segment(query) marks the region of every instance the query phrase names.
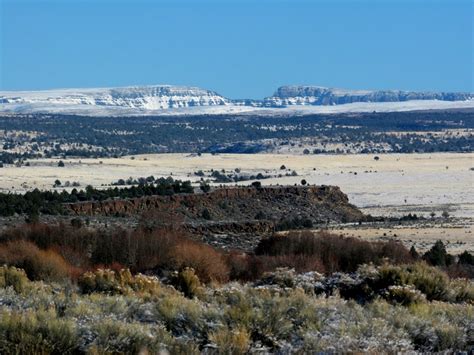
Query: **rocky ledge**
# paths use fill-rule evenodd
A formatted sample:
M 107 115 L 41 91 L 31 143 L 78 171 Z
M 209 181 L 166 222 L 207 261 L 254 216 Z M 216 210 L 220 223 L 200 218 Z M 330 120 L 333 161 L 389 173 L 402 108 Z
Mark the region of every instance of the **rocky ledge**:
M 348 198 L 337 186 L 277 186 L 275 187 L 235 187 L 217 188 L 208 193 L 180 194 L 169 196 L 152 196 L 122 200 L 112 200 L 66 204 L 65 206 L 72 215 L 94 216 L 138 216 L 143 215 L 152 216 L 155 211 L 157 219 L 160 213 L 171 215 L 188 224 L 192 223 L 197 229 L 201 224 L 220 223 L 232 225 L 232 222 L 254 221 L 259 220 L 278 222 L 291 219 L 304 219 L 316 224 L 335 222 L 354 222 L 365 220 L 366 216 L 353 205 L 349 203 Z

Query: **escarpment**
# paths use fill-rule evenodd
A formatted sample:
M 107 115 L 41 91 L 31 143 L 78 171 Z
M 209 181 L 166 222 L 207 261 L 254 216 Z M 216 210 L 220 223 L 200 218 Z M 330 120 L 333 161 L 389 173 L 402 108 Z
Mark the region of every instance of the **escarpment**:
M 158 211 L 174 214 L 185 222 L 205 223 L 210 221 L 217 222 L 228 222 L 258 220 L 265 220 L 277 222 L 287 218 L 303 217 L 310 220 L 314 223 L 341 222 L 356 222 L 366 218 L 355 206 L 350 204 L 347 196 L 336 186 L 280 186 L 276 187 L 236 187 L 218 188 L 208 193 L 182 194 L 177 194 L 170 196 L 151 196 L 121 200 L 112 200 L 66 204 L 66 209 L 73 215 L 102 216 L 132 216 Z
M 129 223 L 130 218 L 137 220 L 144 226 L 152 228 L 158 225 L 179 225 L 194 238 L 220 248 L 253 251 L 261 238 L 272 234 L 277 230 L 286 230 L 296 228 L 316 228 L 327 223 L 357 222 L 369 219 L 357 207 L 349 203 L 347 196 L 337 186 L 277 186 L 275 187 L 235 187 L 217 188 L 207 193 L 179 194 L 168 196 L 152 196 L 122 200 L 112 200 L 66 204 L 65 206 L 70 215 L 98 217 L 128 217 L 115 219 L 121 223 Z

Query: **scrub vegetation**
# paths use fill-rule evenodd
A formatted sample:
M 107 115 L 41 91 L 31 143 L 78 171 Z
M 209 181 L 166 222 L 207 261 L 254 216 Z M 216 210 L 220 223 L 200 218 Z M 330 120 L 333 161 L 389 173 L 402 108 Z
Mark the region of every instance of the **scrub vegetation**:
M 473 256 L 468 253 L 458 257 L 449 256 L 439 243 L 423 256 L 394 242 L 369 242 L 324 233 L 296 232 L 263 240 L 253 253 L 219 250 L 195 240 L 180 229 L 166 227 L 150 230 L 139 228 L 133 230 L 119 229 L 97 230 L 80 226 L 29 224 L 4 231 L 0 236 L 0 353 L 85 354 L 135 354 L 168 352 L 185 354 L 202 353 L 242 354 L 265 351 L 270 353 L 306 352 L 372 352 L 473 350 L 474 310 L 474 284 L 470 278 Z

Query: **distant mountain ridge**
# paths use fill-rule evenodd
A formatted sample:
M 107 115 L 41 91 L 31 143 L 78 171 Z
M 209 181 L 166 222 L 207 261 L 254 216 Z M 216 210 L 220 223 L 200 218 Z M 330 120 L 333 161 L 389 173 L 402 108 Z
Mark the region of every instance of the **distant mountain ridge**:
M 238 100 L 227 98 L 214 91 L 195 87 L 164 85 L 149 85 L 111 88 L 65 89 L 34 91 L 0 91 L 0 112 L 30 113 L 35 112 L 79 112 L 83 110 L 94 113 L 109 112 L 123 114 L 132 113 L 164 112 L 168 110 L 217 107 L 212 113 L 232 112 L 244 112 L 256 108 L 272 108 L 276 109 L 305 106 L 331 106 L 361 103 L 390 103 L 414 101 L 447 101 L 451 102 L 472 101 L 474 97 L 473 93 L 451 92 L 421 92 L 390 90 L 351 90 L 339 89 L 316 86 L 283 86 L 277 89 L 274 94 L 261 100 L 243 99 Z M 411 105 L 415 110 L 418 105 Z
M 230 102 L 220 95 L 212 91 L 195 87 L 191 87 L 164 85 L 157 85 L 155 86 L 138 86 L 111 88 L 83 89 L 46 90 L 42 91 L 12 92 L 5 93 L 0 91 L 0 104 L 6 104 L 10 103 L 19 104 L 30 104 L 39 103 L 44 104 L 83 105 L 114 106 L 150 110 L 176 108 L 198 106 L 203 106 L 224 105 Z
M 416 100 L 464 101 L 472 99 L 474 95 L 470 93 L 456 92 L 421 92 L 393 90 L 379 90 L 375 91 L 363 90 L 351 90 L 339 89 L 315 86 L 281 86 L 272 97 L 265 98 L 264 102 L 268 105 L 284 106 L 293 105 L 338 105 L 359 102 L 398 102 Z

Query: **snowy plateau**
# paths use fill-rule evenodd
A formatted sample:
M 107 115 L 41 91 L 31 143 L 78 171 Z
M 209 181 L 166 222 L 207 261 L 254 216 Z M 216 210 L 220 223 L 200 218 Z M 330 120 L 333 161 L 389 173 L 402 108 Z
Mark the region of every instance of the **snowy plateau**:
M 151 115 L 237 114 L 268 115 L 299 115 L 321 113 L 367 112 L 375 111 L 380 112 L 424 110 L 457 109 L 474 108 L 474 93 L 434 92 L 416 92 L 392 90 L 379 91 L 338 89 L 316 86 L 281 86 L 273 95 L 262 100 L 243 99 L 237 100 L 227 98 L 213 91 L 195 87 L 163 85 L 151 85 L 111 88 L 62 89 L 35 91 L 0 91 L 0 113 L 18 114 L 35 113 L 55 113 L 102 116 Z

